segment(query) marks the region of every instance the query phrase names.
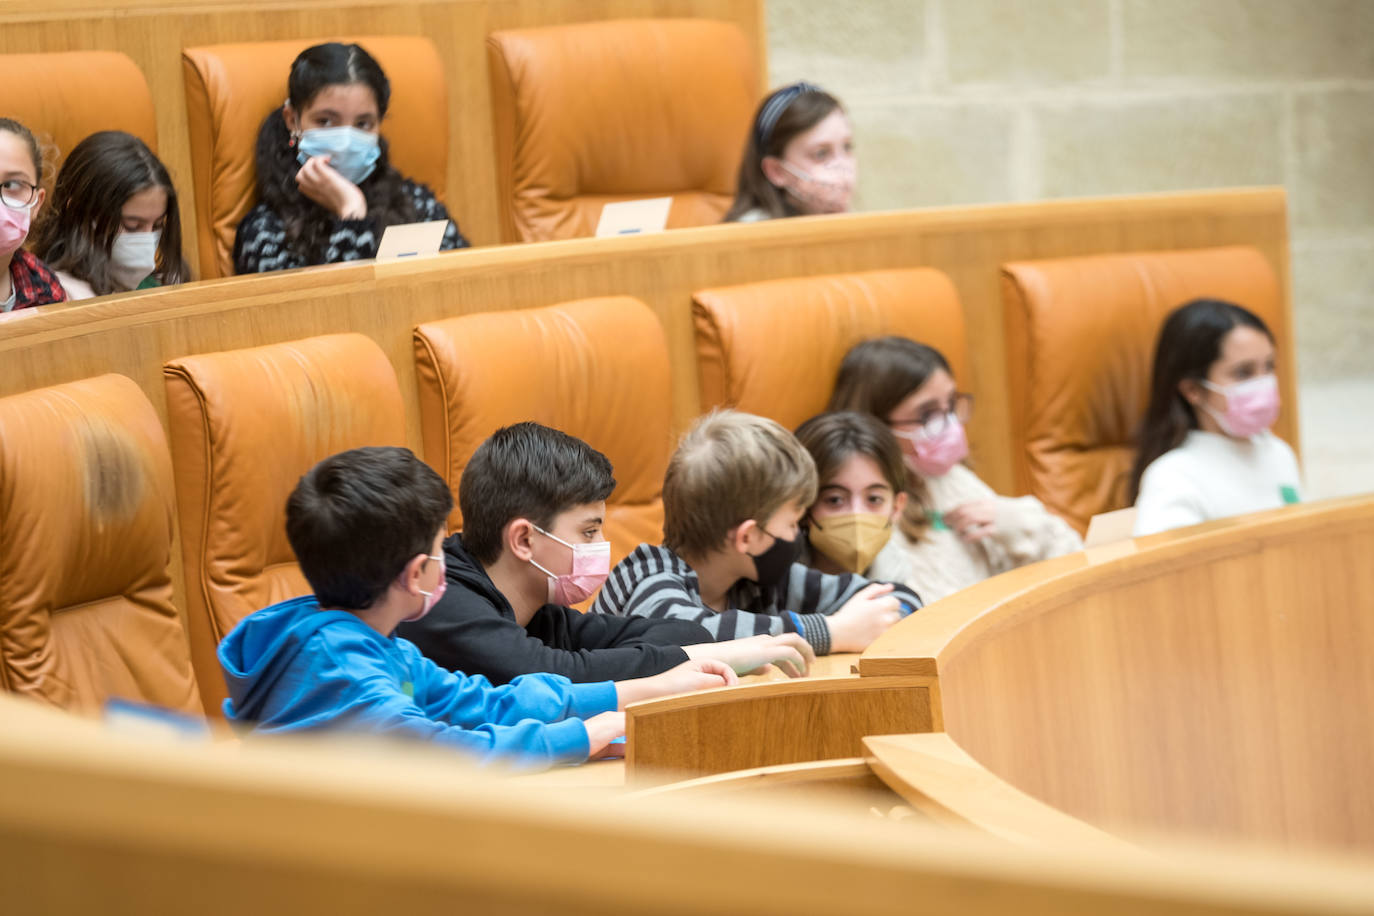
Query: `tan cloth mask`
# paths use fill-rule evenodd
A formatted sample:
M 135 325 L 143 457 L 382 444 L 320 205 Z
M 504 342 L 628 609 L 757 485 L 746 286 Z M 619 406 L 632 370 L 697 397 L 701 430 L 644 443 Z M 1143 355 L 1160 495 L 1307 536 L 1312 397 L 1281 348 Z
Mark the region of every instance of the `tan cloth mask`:
M 890 538 L 892 531 L 891 517 L 885 514 L 865 513 L 855 513 L 827 517 L 823 521 L 812 518 L 809 533 L 809 541 L 812 547 L 852 573 L 861 574 L 869 567 Z

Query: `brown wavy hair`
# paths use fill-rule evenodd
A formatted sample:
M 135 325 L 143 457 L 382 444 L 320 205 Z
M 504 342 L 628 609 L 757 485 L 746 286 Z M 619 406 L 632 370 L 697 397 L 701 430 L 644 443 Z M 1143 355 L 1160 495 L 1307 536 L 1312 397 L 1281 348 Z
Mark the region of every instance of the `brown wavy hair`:
M 111 272 L 111 249 L 120 230 L 123 205 L 135 194 L 154 187 L 162 188 L 167 195 L 167 207 L 156 256 L 156 276 L 164 286 L 188 281 L 192 276 L 182 253 L 180 218 L 176 190 L 164 165 L 140 139 L 121 131 L 103 131 L 92 134 L 77 144 L 60 169 L 50 201 L 36 230 L 32 250 L 53 270 L 66 272 L 90 284 L 95 295 L 106 295 L 117 291 Z
M 899 443 L 888 427 L 875 416 L 854 410 L 842 410 L 823 413 L 809 419 L 795 430 L 795 436 L 811 455 L 816 465 L 819 489 L 823 489 L 851 456 L 861 455 L 873 460 L 894 494 L 908 491 L 908 473 Z M 908 538 L 917 539 L 922 532 L 904 512 L 897 522 L 898 527 Z

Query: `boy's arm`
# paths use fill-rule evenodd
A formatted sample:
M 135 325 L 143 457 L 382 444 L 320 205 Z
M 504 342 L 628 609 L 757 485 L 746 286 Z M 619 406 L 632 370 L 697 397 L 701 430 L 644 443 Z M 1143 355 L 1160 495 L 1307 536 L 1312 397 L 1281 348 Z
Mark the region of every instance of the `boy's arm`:
M 333 664 L 314 673 L 312 706 L 319 710 L 312 727 L 337 725 L 361 731 L 406 736 L 457 747 L 484 762 L 503 761 L 526 767 L 542 767 L 585 760 L 590 750 L 588 731 L 580 718 L 569 718 L 550 724 L 534 719 L 509 717 L 509 724 L 471 720 L 459 724 L 437 718 L 419 701 L 427 684 L 411 681 L 397 686 L 394 674 L 383 657 L 366 649 L 339 655 L 330 650 Z M 613 709 L 616 695 L 612 687 L 609 698 Z
M 788 572 L 785 588 L 780 600 L 781 607 L 803 615 L 833 615 L 873 581 L 855 574 L 845 573 L 837 575 L 828 574 L 795 562 Z M 891 595 L 904 605 L 902 614 L 909 613 L 922 607 L 923 603 L 914 590 L 900 583 L 880 583 L 893 585 Z

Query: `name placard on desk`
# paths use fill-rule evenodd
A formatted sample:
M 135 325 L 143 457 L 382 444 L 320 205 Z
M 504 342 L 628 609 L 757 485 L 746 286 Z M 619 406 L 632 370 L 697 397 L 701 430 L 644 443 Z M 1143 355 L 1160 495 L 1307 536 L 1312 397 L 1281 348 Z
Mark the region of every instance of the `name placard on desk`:
M 431 256 L 438 254 L 444 234 L 449 224 L 449 220 L 435 220 L 424 222 L 393 225 L 386 228 L 378 247 L 376 261 L 383 261 Z
M 672 201 L 671 197 L 656 198 L 610 203 L 603 206 L 596 231 L 596 237 L 607 237 L 655 233 L 664 231 Z

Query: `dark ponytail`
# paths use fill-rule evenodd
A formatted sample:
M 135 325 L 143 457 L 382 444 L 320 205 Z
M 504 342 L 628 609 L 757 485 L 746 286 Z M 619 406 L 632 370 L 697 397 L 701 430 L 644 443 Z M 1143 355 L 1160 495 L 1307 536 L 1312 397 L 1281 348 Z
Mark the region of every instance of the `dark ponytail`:
M 260 130 L 256 150 L 258 200 L 278 215 L 284 224 L 287 249 L 310 264 L 326 263 L 328 242 L 334 223 L 334 216 L 302 194 L 294 178 L 301 167 L 280 107 L 269 113 Z M 335 85 L 364 84 L 371 89 L 377 101 L 379 117 L 384 118 L 389 105 L 390 83 L 377 61 L 359 45 L 331 42 L 307 48 L 294 60 L 288 79 L 288 101 L 299 116 L 322 89 Z M 380 156 L 373 173 L 359 185 L 368 204 L 368 218 L 380 229 L 393 224 L 412 222 L 418 217 L 402 176 L 390 165 L 387 139 L 379 137 Z
M 1221 300 L 1195 299 L 1174 310 L 1166 319 L 1159 334 L 1154 355 L 1149 402 L 1139 436 L 1139 445 L 1129 479 L 1128 502 L 1133 505 L 1137 501 L 1142 476 L 1152 462 L 1181 444 L 1189 431 L 1199 427 L 1195 412 L 1180 391 L 1180 383 L 1186 379 L 1200 381 L 1206 378 L 1211 366 L 1220 358 L 1224 339 L 1234 328 L 1242 326 L 1253 328 L 1273 341 L 1273 334 L 1259 317 L 1243 307 Z

